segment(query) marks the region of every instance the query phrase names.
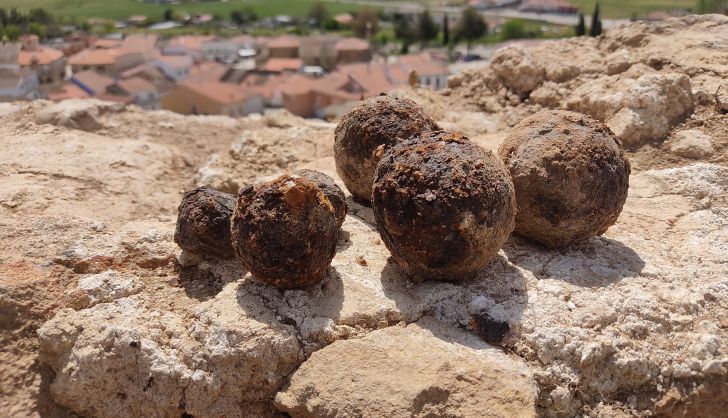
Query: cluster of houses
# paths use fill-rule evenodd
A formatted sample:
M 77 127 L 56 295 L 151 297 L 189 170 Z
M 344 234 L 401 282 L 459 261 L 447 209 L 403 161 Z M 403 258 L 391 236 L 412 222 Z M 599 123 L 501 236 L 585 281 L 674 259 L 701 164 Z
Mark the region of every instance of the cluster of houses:
M 46 99 L 57 101 L 68 99 L 92 97 L 129 104 L 133 103 L 148 109 L 165 109 L 185 114 L 220 114 L 239 116 L 261 112 L 267 107 L 282 107 L 297 115 L 305 117 L 324 117 L 338 113 L 360 99 L 389 91 L 405 85 L 415 83 L 435 89 L 446 88 L 448 73 L 446 57 L 429 52 L 385 58 L 374 54 L 368 41 L 356 38 L 329 35 L 264 37 L 241 36 L 230 38 L 194 35 L 163 39 L 153 34 L 137 34 L 99 39 L 83 34 L 76 34 L 59 41 L 41 45 L 37 36 L 26 34 L 19 43 L 0 43 L 0 101 Z

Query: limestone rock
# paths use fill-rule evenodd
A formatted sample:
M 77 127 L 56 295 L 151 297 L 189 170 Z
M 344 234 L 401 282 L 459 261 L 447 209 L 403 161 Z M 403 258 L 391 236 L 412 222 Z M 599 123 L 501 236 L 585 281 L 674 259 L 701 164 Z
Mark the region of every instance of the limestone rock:
M 119 111 L 124 105 L 114 103 L 95 100 L 65 100 L 64 101 L 51 105 L 36 114 L 36 122 L 40 124 L 50 124 L 87 131 L 94 131 L 102 128 L 103 124 L 97 118 L 105 112 L 112 111 Z
M 142 290 L 143 286 L 142 282 L 137 278 L 131 275 L 111 270 L 108 270 L 101 273 L 86 275 L 78 280 L 78 287 L 72 291 L 67 293 L 66 297 L 79 299 L 77 303 L 77 307 L 90 307 L 100 303 L 110 302 L 117 299 L 138 293 Z
M 426 318 L 405 327 L 396 326 L 373 332 L 361 339 L 338 341 L 313 354 L 291 377 L 289 386 L 275 397 L 277 407 L 295 417 L 354 417 L 361 416 L 380 417 L 403 416 L 472 416 L 487 417 L 516 416 L 521 417 L 536 416 L 535 403 L 537 391 L 528 367 L 523 363 L 467 333 L 450 327 L 432 318 Z
M 715 99 L 715 108 L 718 113 L 724 114 L 728 113 L 728 85 L 723 85 L 719 86 L 714 95 Z
M 496 75 L 502 80 L 504 85 L 513 91 L 519 94 L 527 94 L 534 90 L 544 79 L 543 70 L 534 63 L 524 49 L 516 46 L 511 46 L 500 49 L 496 52 L 491 59 L 491 67 Z
M 226 153 L 213 153 L 198 171 L 197 186 L 209 186 L 217 190 L 235 194 L 243 187 L 252 182 L 258 177 L 268 176 L 297 168 L 302 164 L 334 154 L 331 145 L 335 124 L 305 121 L 300 118 L 289 118 L 283 127 L 267 127 L 250 131 L 244 131 L 230 146 Z M 298 125 L 290 126 L 290 119 L 298 121 Z
M 626 146 L 638 146 L 647 142 L 664 138 L 669 132 L 670 128 L 680 122 L 693 111 L 693 100 L 689 78 L 685 75 L 676 73 L 660 74 L 634 72 L 630 72 L 615 76 L 601 78 L 591 83 L 586 83 L 574 91 L 566 103 L 569 109 L 588 114 L 606 123 Z
M 712 138 L 708 135 L 698 130 L 684 130 L 674 133 L 675 139 L 670 145 L 670 151 L 675 154 L 684 157 L 694 159 L 699 159 L 709 157 L 713 155 L 715 151 L 712 144 Z
M 272 311 L 265 307 L 263 298 L 238 289 L 237 284 L 230 284 L 214 299 L 200 305 L 186 316 L 179 312 L 167 312 L 152 308 L 150 302 L 139 296 L 121 299 L 79 311 L 65 310 L 39 329 L 41 358 L 57 373 L 50 390 L 57 402 L 83 415 L 98 417 L 129 417 L 144 416 L 177 417 L 185 413 L 198 417 L 256 415 L 247 409 L 265 403 L 278 391 L 284 379 L 300 363 L 299 344 L 291 327 L 279 323 Z

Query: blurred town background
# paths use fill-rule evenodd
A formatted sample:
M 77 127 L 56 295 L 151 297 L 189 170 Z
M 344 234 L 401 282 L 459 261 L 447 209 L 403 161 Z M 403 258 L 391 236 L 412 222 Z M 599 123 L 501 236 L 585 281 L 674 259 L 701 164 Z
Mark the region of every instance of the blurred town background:
M 470 66 L 484 65 L 494 50 L 506 43 L 535 43 L 561 37 L 594 36 L 628 20 L 661 20 L 690 13 L 728 13 L 728 0 L 588 0 L 354 1 L 264 0 L 190 1 L 164 0 L 0 0 L 0 101 L 47 99 L 56 101 L 90 97 L 187 114 L 222 114 L 238 116 L 261 112 L 266 108 L 283 108 L 302 117 L 334 118 L 358 100 L 409 85 L 441 90 L 447 87 L 448 76 Z

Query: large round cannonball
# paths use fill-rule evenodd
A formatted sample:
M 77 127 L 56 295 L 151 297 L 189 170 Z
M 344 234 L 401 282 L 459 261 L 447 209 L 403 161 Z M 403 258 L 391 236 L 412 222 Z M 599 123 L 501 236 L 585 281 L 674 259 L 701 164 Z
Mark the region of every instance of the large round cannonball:
M 580 113 L 556 110 L 550 110 L 537 113 L 525 119 L 515 126 L 500 148 L 499 153 L 511 174 L 515 188 L 518 212 L 516 218 L 515 232 L 551 248 L 563 247 L 603 233 L 616 222 L 627 197 L 630 165 L 622 150 L 620 141 L 604 124 Z
M 400 140 L 422 132 L 439 130 L 438 126 L 424 111 L 419 105 L 408 99 L 385 96 L 378 96 L 361 102 L 343 116 L 335 131 L 335 141 L 334 148 L 337 172 L 356 201 L 369 206 L 376 166 L 385 151 Z
M 322 280 L 334 256 L 339 225 L 334 208 L 329 199 L 315 183 L 303 177 L 292 175 L 284 175 L 272 181 L 246 187 L 240 191 L 231 222 L 232 245 L 243 265 L 259 280 L 279 288 L 302 288 Z
M 335 212 L 339 227 L 343 224 L 348 210 L 348 206 L 344 192 L 341 189 L 330 176 L 315 170 L 307 169 L 295 170 L 294 174 L 308 179 L 314 182 L 330 200 Z
M 184 195 L 178 210 L 178 216 L 174 238 L 175 242 L 183 249 L 193 254 L 202 255 L 210 255 L 228 259 L 234 255 L 230 235 L 230 219 L 235 206 L 235 196 L 206 187 L 200 187 Z
M 397 143 L 387 151 L 378 165 L 372 194 L 372 206 L 381 237 L 396 262 L 407 275 L 420 279 L 429 278 L 444 280 L 456 280 L 471 277 L 488 264 L 506 241 L 514 227 L 515 205 L 514 189 L 507 171 L 500 160 L 493 154 L 475 144 L 461 134 L 444 132 L 432 132 Z

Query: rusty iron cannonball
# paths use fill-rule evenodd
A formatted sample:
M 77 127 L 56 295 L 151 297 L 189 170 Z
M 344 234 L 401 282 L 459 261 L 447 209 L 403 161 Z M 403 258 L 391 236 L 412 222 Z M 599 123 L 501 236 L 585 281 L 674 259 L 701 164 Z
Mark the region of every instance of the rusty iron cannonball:
M 330 200 L 315 182 L 298 175 L 284 175 L 274 180 L 241 189 L 230 226 L 233 246 L 238 257 L 255 278 L 276 287 L 285 289 L 306 287 L 322 280 L 334 256 L 339 225 L 335 209 Z
M 348 206 L 344 192 L 335 182 L 331 177 L 319 171 L 308 169 L 301 169 L 295 171 L 293 174 L 306 178 L 317 184 L 317 185 L 329 199 L 334 208 L 339 228 L 343 224 L 348 210 Z
M 230 258 L 235 254 L 231 244 L 230 229 L 230 219 L 235 206 L 235 195 L 217 191 L 208 187 L 200 187 L 184 195 L 178 210 L 178 216 L 174 238 L 179 247 L 193 254 L 214 256 L 222 258 Z
M 516 191 L 517 212 L 515 232 L 550 248 L 559 248 L 582 241 L 603 233 L 615 223 L 627 198 L 630 169 L 630 165 L 623 152 L 620 141 L 603 123 L 579 113 L 557 110 L 550 110 L 537 113 L 525 119 L 515 126 L 500 148 L 499 153 L 511 174 Z
M 356 201 L 366 205 L 370 204 L 372 185 L 377 164 L 386 150 L 400 140 L 422 132 L 433 131 L 440 129 L 434 120 L 427 115 L 421 107 L 411 100 L 383 95 L 362 101 L 343 116 L 335 131 L 335 141 L 334 148 L 337 172 Z
M 398 265 L 409 276 L 421 279 L 457 280 L 472 277 L 492 260 L 508 238 L 514 226 L 515 206 L 514 187 L 502 162 L 492 153 L 480 147 L 461 134 L 446 132 L 430 132 L 398 143 L 387 151 L 378 165 L 372 193 L 372 206 L 381 237 Z

